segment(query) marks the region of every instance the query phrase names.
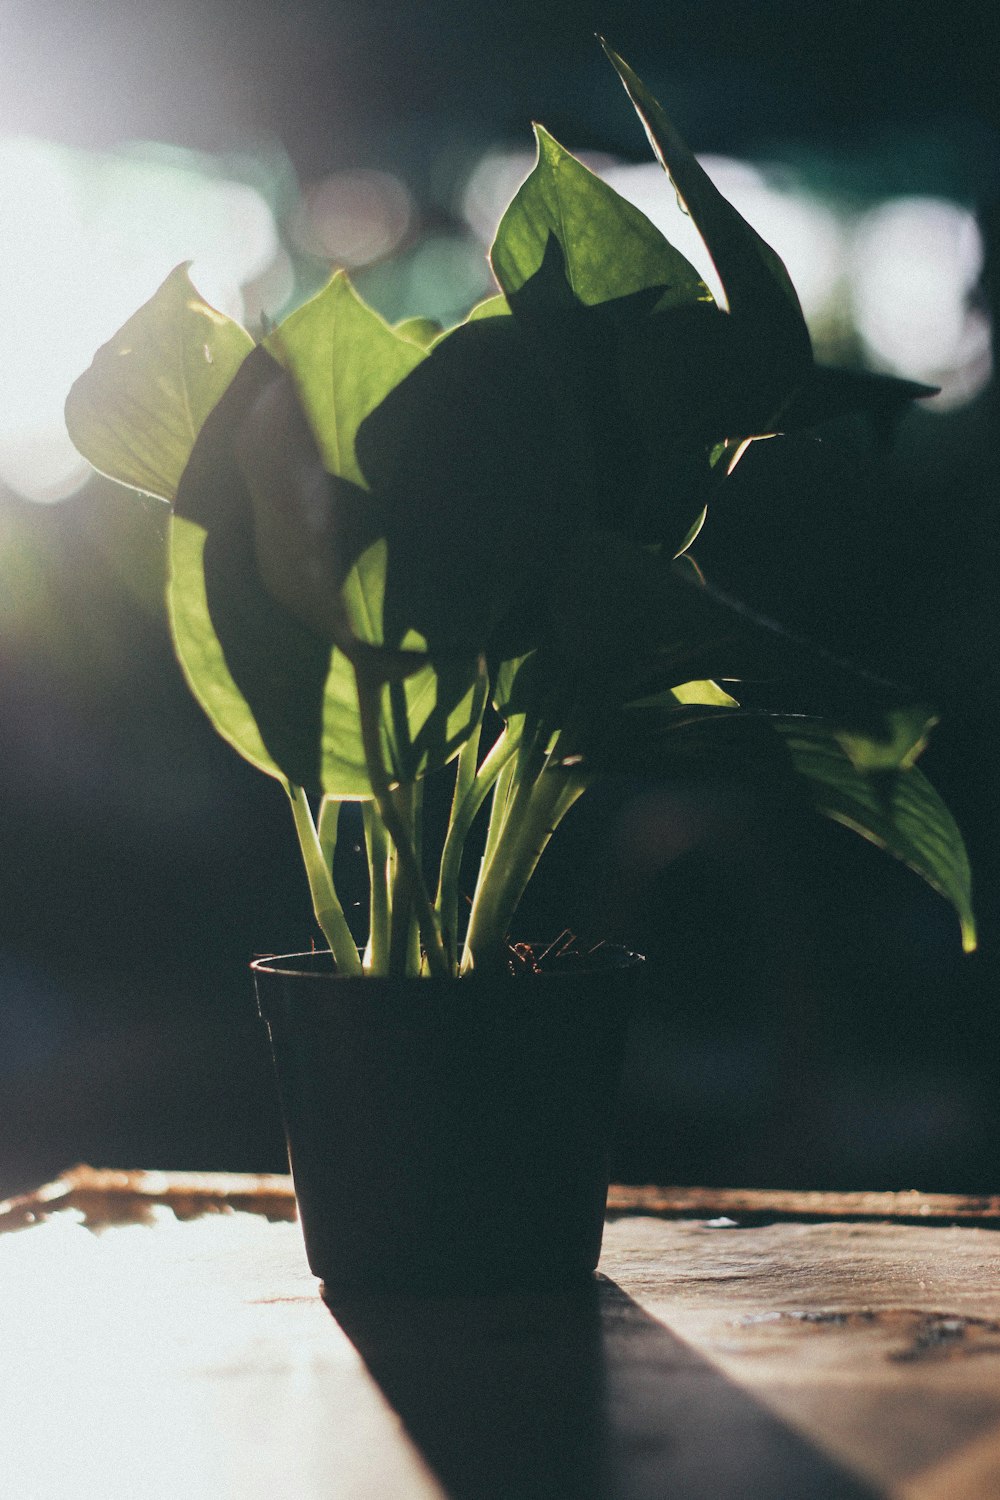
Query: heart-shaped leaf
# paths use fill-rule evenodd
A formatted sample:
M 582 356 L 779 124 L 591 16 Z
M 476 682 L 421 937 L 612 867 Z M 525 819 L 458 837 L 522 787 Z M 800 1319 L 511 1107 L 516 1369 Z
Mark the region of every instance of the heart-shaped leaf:
M 655 288 L 661 307 L 711 301 L 711 293 L 685 257 L 675 250 L 642 212 L 620 196 L 555 141 L 541 126 L 536 125 L 537 158 L 535 167 L 503 214 L 489 257 L 503 292 L 511 297 L 540 270 L 550 238 L 555 237 L 562 250 L 569 287 L 580 302 L 589 306 Z
M 171 533 L 170 611 L 175 647 L 191 687 L 221 733 L 254 763 L 297 784 L 338 798 L 370 796 L 353 663 L 332 645 L 331 621 L 347 620 L 349 636 L 379 653 L 384 646 L 385 547 L 358 533 L 370 496 L 353 484 L 323 474 L 307 424 L 292 432 L 265 432 L 279 452 L 273 474 L 262 461 L 256 484 L 304 471 L 308 503 L 298 498 L 282 524 L 280 498 L 264 508 L 265 525 L 255 513 L 260 504 L 247 479 L 246 422 L 261 436 L 258 402 L 286 378 L 263 348 L 247 360 L 204 426 L 181 481 Z M 410 780 L 451 758 L 480 719 L 486 688 L 482 667 L 474 655 L 441 663 L 439 671 L 426 662 L 422 642 L 410 637 L 401 648 L 411 659 L 405 681 L 394 671 L 382 690 L 381 752 L 390 780 Z M 353 540 L 344 563 L 337 549 L 341 511 Z M 300 554 L 303 545 L 321 558 L 315 574 Z M 305 504 L 316 509 L 311 528 L 299 526 Z M 338 601 L 327 617 L 322 611 L 326 597 Z M 388 649 L 390 663 L 401 653 Z
M 297 310 L 266 338 L 265 347 L 291 374 L 326 471 L 364 487 L 366 481 L 356 458 L 355 439 L 362 421 L 426 357 L 422 344 L 389 327 L 379 315 L 359 298 L 344 272 L 337 272 L 323 290 Z
M 174 498 L 183 471 L 204 422 L 255 345 L 242 327 L 207 305 L 191 283 L 187 263 L 176 268 L 155 293 L 96 354 L 90 368 L 73 384 L 66 403 L 66 426 L 75 445 L 97 470 L 120 482 L 169 501 Z

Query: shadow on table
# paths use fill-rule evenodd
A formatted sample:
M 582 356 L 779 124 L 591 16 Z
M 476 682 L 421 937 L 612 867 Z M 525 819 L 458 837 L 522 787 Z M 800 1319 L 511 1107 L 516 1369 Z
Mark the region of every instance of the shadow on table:
M 341 1300 L 330 1307 L 451 1500 L 662 1500 L 841 1500 L 875 1500 L 875 1492 L 795 1434 L 611 1282 L 602 1278 L 576 1292 L 501 1297 L 373 1298 Z

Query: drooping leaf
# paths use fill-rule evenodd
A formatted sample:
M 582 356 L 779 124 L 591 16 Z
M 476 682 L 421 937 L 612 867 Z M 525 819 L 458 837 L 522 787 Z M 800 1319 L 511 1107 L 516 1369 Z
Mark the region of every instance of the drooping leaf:
M 937 715 L 925 705 L 906 705 L 887 711 L 879 733 L 862 734 L 857 731 L 841 730 L 837 732 L 837 742 L 856 770 L 862 772 L 907 769 L 914 765 L 926 746 L 929 733 L 938 721 Z
M 291 374 L 317 443 L 323 464 L 329 472 L 364 487 L 365 479 L 355 455 L 355 438 L 362 420 L 426 357 L 420 344 L 392 329 L 358 297 L 344 272 L 337 272 L 325 288 L 295 312 L 267 337 L 265 347 Z
M 503 214 L 489 257 L 501 289 L 509 298 L 539 271 L 551 236 L 557 240 L 563 252 L 568 282 L 574 296 L 587 307 L 655 287 L 661 307 L 712 301 L 707 287 L 684 256 L 674 249 L 642 212 L 622 198 L 554 140 L 541 126 L 536 125 L 537 163 Z
M 853 762 L 841 745 L 845 734 L 836 724 L 810 718 L 782 716 L 716 703 L 702 684 L 692 684 L 693 694 L 685 704 L 681 690 L 628 704 L 617 713 L 590 723 L 580 745 L 584 773 L 693 779 L 735 778 L 769 785 L 779 799 L 804 795 L 816 811 L 848 827 L 904 862 L 953 905 L 960 919 L 963 945 L 970 952 L 976 942 L 969 863 L 959 829 L 929 780 L 911 763 L 917 747 L 908 741 L 918 720 L 926 724 L 926 711 L 916 709 L 891 715 L 881 754 L 881 769 L 866 769 Z
M 817 809 L 900 859 L 951 902 L 959 916 L 964 950 L 971 951 L 976 947 L 976 926 L 972 904 L 971 873 L 962 837 L 953 817 L 926 777 L 914 766 L 868 773 L 857 768 L 840 744 L 836 730 L 791 720 L 776 723 L 798 776 L 803 780 Z
M 187 263 L 177 267 L 154 294 L 96 354 L 90 368 L 74 382 L 65 405 L 66 425 L 73 443 L 95 468 L 117 481 L 169 501 L 174 498 L 180 478 L 203 424 L 254 346 L 244 329 L 209 306 L 191 284 Z

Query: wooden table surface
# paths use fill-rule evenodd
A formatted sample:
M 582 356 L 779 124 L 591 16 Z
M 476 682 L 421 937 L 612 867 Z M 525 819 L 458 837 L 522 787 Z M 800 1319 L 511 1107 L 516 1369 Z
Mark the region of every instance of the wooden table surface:
M 779 1500 L 990 1500 L 1000 1487 L 1000 1202 L 911 1195 L 808 1195 L 623 1188 L 613 1190 L 600 1275 L 591 1293 L 509 1298 L 368 1299 L 327 1310 L 305 1265 L 288 1179 L 96 1172 L 81 1168 L 37 1193 L 0 1209 L 0 1323 L 0 1483 L 17 1500 L 274 1500 L 428 1500 L 445 1496 L 495 1500 Z

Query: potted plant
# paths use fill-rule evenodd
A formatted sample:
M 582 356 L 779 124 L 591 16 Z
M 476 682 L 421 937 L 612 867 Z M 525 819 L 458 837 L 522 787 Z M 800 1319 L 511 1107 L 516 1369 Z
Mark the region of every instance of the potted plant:
M 636 75 L 607 48 L 659 160 L 702 235 L 725 289 L 726 307 L 651 223 L 538 127 L 536 164 L 503 215 L 490 256 L 499 290 L 452 330 L 415 319 L 391 328 L 359 299 L 343 272 L 259 342 L 201 300 L 181 266 L 98 354 L 67 399 L 68 431 L 96 469 L 171 504 L 167 601 L 175 650 L 192 692 L 233 748 L 286 787 L 319 925 L 333 954 L 257 964 L 258 993 L 279 1061 L 292 1161 L 313 1269 L 336 1288 L 479 1285 L 565 1280 L 596 1265 L 606 1188 L 606 1133 L 623 1013 L 612 987 L 635 967 L 602 949 L 589 972 L 573 954 L 553 966 L 507 944 L 517 905 L 555 828 L 592 781 L 610 768 L 667 774 L 680 763 L 738 764 L 763 751 L 818 807 L 904 860 L 955 904 L 966 948 L 975 943 L 967 861 L 955 822 L 915 764 L 934 716 L 890 686 L 789 635 L 707 584 L 688 555 L 715 492 L 752 440 L 859 408 L 904 404 L 925 388 L 817 366 L 796 295 L 780 260 L 718 192 Z M 332 864 L 342 803 L 361 802 L 370 881 L 369 924 L 360 946 L 338 899 Z M 422 800 L 428 777 L 453 776 L 450 820 L 438 848 L 422 836 Z M 746 707 L 734 683 L 762 676 L 789 684 L 777 710 Z M 462 857 L 482 814 L 487 824 L 466 924 L 461 923 Z

